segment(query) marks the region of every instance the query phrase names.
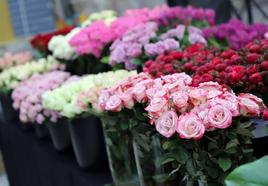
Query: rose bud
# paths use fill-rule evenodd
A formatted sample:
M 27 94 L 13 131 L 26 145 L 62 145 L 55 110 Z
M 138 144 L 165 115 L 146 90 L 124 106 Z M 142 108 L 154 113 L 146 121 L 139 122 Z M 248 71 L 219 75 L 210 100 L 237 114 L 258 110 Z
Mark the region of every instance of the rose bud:
M 260 56 L 259 54 L 254 53 L 250 53 L 246 56 L 246 60 L 249 64 L 253 64 L 256 63 L 258 59 Z

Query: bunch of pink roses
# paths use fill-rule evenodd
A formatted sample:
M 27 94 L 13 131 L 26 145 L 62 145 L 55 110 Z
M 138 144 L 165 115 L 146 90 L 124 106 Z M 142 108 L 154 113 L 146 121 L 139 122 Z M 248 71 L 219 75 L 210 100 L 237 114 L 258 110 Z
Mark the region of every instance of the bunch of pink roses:
M 155 125 L 156 130 L 162 135 L 168 138 L 177 133 L 182 139 L 200 139 L 206 131 L 228 128 L 232 123 L 234 117 L 242 116 L 249 117 L 259 117 L 266 111 L 266 107 L 261 99 L 251 94 L 246 94 L 242 93 L 237 96 L 232 91 L 221 85 L 215 82 L 200 83 L 197 87 L 190 86 L 192 82 L 191 77 L 184 73 L 179 73 L 163 76 L 160 78 L 152 79 L 148 74 L 142 73 L 136 76 L 131 77 L 123 81 L 114 87 L 103 91 L 99 98 L 99 107 L 107 111 L 116 112 L 120 112 L 123 108 L 132 109 L 135 103 L 144 103 L 151 123 Z
M 28 62 L 32 59 L 32 55 L 31 52 L 27 52 L 13 53 L 8 52 L 4 54 L 0 59 L 0 70 L 2 70 L 10 67 L 13 66 L 21 64 L 24 64 Z
M 57 122 L 61 115 L 57 112 L 46 109 L 42 106 L 42 95 L 47 91 L 52 90 L 58 87 L 70 78 L 70 74 L 66 72 L 60 71 L 54 71 L 50 72 L 41 75 L 39 74 L 33 75 L 31 78 L 20 83 L 18 87 L 13 91 L 12 95 L 13 103 L 13 107 L 20 112 L 19 115 L 20 120 L 25 123 L 28 122 L 42 124 L 47 118 L 52 122 Z

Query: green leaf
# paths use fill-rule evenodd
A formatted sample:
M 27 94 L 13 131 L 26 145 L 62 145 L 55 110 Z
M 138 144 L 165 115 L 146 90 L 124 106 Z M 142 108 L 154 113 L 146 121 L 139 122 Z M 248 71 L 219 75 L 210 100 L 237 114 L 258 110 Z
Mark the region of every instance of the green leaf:
M 131 60 L 131 63 L 136 65 L 140 65 L 144 62 L 143 61 L 137 58 L 135 58 Z
M 239 143 L 238 139 L 234 139 L 232 140 L 226 144 L 225 150 L 226 149 L 230 149 L 228 148 L 236 147 Z
M 176 157 L 175 157 L 178 162 L 183 164 L 187 163 L 186 162 L 189 158 L 189 154 L 185 148 L 181 148 L 183 147 L 179 148 L 177 149 L 179 149 L 177 153 L 176 152 Z
M 166 181 L 169 177 L 168 175 L 164 174 L 160 174 L 158 175 L 154 175 L 153 178 L 156 182 L 162 183 Z
M 268 184 L 268 178 L 267 174 L 268 170 L 268 156 L 266 156 L 262 158 L 251 163 L 246 164 L 241 166 L 237 168 L 229 174 L 224 183 L 228 186 L 267 186 Z
M 254 137 L 251 131 L 247 129 L 243 128 L 238 128 L 237 131 L 238 134 L 251 137 Z
M 102 57 L 100 61 L 105 64 L 108 64 L 109 62 L 109 56 L 104 56 L 106 57 Z
M 196 172 L 193 161 L 192 159 L 189 159 L 186 164 L 186 169 L 187 171 L 191 176 L 195 176 L 196 174 Z
M 220 157 L 217 162 L 218 162 L 218 164 L 224 172 L 231 168 L 232 163 L 230 159 L 228 158 L 226 158 Z

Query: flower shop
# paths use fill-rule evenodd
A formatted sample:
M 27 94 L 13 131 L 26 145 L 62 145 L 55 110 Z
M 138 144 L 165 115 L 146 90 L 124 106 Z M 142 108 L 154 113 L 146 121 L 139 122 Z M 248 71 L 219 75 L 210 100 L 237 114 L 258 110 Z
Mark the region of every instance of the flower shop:
M 14 52 L 8 51 L 0 57 L 0 90 L 1 112 L 0 144 L 9 180 L 11 186 L 83 186 L 87 185 L 144 186 L 267 186 L 268 152 L 268 24 L 262 23 L 248 24 L 238 19 L 232 19 L 225 23 L 217 24 L 214 10 L 207 8 L 185 7 L 179 6 L 169 7 L 165 5 L 151 8 L 129 9 L 121 13 L 109 10 L 93 13 L 80 24 L 74 24 L 52 32 L 40 33 L 30 38 L 28 42 L 32 47 L 32 51 Z

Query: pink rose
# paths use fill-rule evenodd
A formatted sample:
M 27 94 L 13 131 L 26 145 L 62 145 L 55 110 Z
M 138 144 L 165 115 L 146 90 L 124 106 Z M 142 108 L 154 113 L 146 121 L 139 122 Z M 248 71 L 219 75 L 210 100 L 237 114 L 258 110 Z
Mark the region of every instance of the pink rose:
M 174 73 L 176 74 L 162 76 L 161 78 L 163 79 L 165 83 L 171 84 L 175 83 L 179 85 L 180 86 L 186 86 L 191 84 L 192 82 L 192 78 L 188 75 L 185 73 Z
M 223 94 L 224 90 L 224 88 L 216 82 L 203 82 L 205 83 L 200 83 L 198 87 L 206 91 L 207 91 L 207 98 L 210 99 L 218 96 L 222 94 Z
M 149 106 L 148 106 L 144 109 L 149 112 L 149 115 L 153 118 L 159 118 L 162 114 L 162 113 L 168 109 L 168 101 L 167 99 L 162 97 L 157 97 L 159 98 L 155 98 L 151 100 Z
M 168 138 L 172 136 L 176 131 L 178 118 L 177 114 L 173 111 L 165 111 L 158 120 L 157 119 L 155 123 L 156 127 L 156 130 L 162 135 Z
M 240 114 L 238 108 L 238 102 L 235 96 L 236 95 L 232 95 L 235 97 L 232 98 L 231 96 L 225 97 L 227 99 L 219 98 L 217 97 L 209 101 L 209 103 L 211 106 L 220 105 L 224 106 L 226 108 L 231 112 L 233 117 L 238 116 Z
M 217 106 L 212 106 L 209 110 L 207 116 L 207 120 L 210 126 L 217 128 L 224 129 L 228 127 L 232 124 L 232 115 L 230 111 L 225 107 L 221 105 L 215 105 Z
M 45 117 L 41 114 L 38 114 L 36 118 L 36 122 L 39 124 L 41 124 L 45 121 Z
M 172 99 L 173 103 L 176 108 L 177 109 L 181 112 L 183 112 L 187 109 L 188 103 L 188 98 L 189 100 L 188 94 L 184 91 L 177 91 L 179 92 L 174 92 L 176 93 L 172 94 Z
M 120 112 L 122 108 L 122 102 L 120 98 L 116 95 L 114 95 L 110 97 L 106 103 L 105 110 L 111 111 L 114 112 Z
M 176 130 L 179 134 L 180 137 L 184 139 L 190 139 L 192 138 L 196 140 L 200 139 L 204 134 L 205 132 L 205 128 L 204 124 L 200 118 L 195 114 L 191 113 L 186 113 L 188 114 L 181 115 L 178 120 L 178 125 Z
M 103 90 L 100 95 L 98 101 L 98 105 L 99 103 L 100 108 L 104 109 L 106 104 L 106 103 L 110 97 L 110 95 L 109 91 L 105 90 Z
M 152 87 L 154 88 L 150 88 L 146 90 L 146 94 L 149 99 L 152 99 L 158 97 L 162 97 L 166 95 L 167 93 L 164 89 L 163 87 Z
M 189 97 L 192 104 L 195 106 L 199 105 L 206 102 L 207 98 L 207 91 L 204 90 L 199 88 L 194 88 L 190 89 L 189 93 Z
M 255 116 L 259 116 L 260 114 L 260 108 L 256 101 L 253 100 L 246 96 L 243 95 L 245 94 L 240 94 L 238 97 L 238 102 L 240 114 L 244 116 L 250 116 L 254 117 Z
M 138 86 L 135 86 L 133 89 L 133 95 L 137 102 L 141 103 L 145 102 L 147 97 L 146 96 L 146 87 L 142 85 Z
M 134 100 L 132 94 L 128 93 L 121 93 L 123 94 L 119 94 L 119 96 L 123 103 L 124 107 L 129 108 L 127 109 L 131 109 L 134 105 Z

